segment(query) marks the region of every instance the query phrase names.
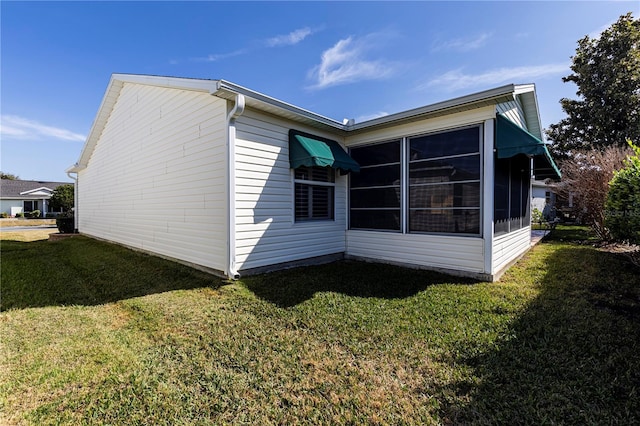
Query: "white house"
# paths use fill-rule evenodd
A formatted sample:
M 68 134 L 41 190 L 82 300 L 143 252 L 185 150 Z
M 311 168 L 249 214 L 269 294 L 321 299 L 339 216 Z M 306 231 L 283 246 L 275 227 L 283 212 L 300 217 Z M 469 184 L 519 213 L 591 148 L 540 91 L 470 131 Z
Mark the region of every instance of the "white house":
M 78 162 L 67 171 L 77 175 L 76 226 L 81 233 L 171 258 L 231 277 L 298 264 L 349 257 L 432 269 L 493 281 L 530 247 L 530 192 L 532 172 L 539 179 L 559 174 L 543 142 L 534 85 L 509 85 L 359 123 L 336 121 L 226 81 L 117 74 L 113 75 Z
M 553 185 L 541 180 L 532 180 L 532 187 L 531 202 L 532 210 L 537 208 L 540 212 L 544 211 L 546 206 L 549 206 L 551 208 L 555 207 L 556 196 Z
M 31 212 L 37 210 L 41 212 L 41 216 L 45 217 L 47 213 L 53 212 L 49 205 L 49 200 L 54 191 L 58 186 L 71 183 L 69 182 L 59 182 L 24 180 L 14 180 L 4 179 L 0 181 L 0 212 L 5 213 L 9 216 L 17 216 L 15 214 Z

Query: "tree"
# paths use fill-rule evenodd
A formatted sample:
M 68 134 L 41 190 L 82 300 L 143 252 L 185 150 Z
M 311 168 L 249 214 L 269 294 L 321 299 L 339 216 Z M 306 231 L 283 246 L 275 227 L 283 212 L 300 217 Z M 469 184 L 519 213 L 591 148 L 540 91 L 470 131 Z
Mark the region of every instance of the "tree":
M 609 183 L 612 179 L 616 171 L 623 167 L 628 156 L 632 153 L 629 147 L 610 146 L 602 150 L 592 150 L 583 152 L 571 153 L 568 159 L 562 162 L 562 170 L 563 176 L 561 182 L 555 187 L 559 194 L 565 198 L 573 197 L 574 205 L 581 219 L 590 225 L 598 237 L 603 240 L 609 240 L 611 236 L 609 231 L 605 224 L 606 215 L 605 206 L 609 190 Z
M 610 183 L 610 187 L 606 203 L 606 224 L 610 231 L 613 238 L 617 240 L 626 240 L 632 243 L 640 243 L 640 147 L 631 145 L 636 154 L 627 158 L 625 167 L 615 173 L 613 178 Z
M 19 180 L 19 176 L 13 174 L 7 173 L 0 171 L 0 179 L 5 180 Z
M 546 130 L 547 137 L 553 142 L 552 150 L 555 155 L 561 158 L 566 158 L 568 152 L 574 150 L 603 149 L 609 146 L 626 146 L 626 140 L 630 139 L 637 146 L 640 142 L 640 20 L 634 20 L 631 13 L 622 16 L 597 38 L 585 37 L 579 41 L 575 56 L 572 57 L 572 74 L 563 78 L 563 82 L 574 82 L 578 87 L 578 100 L 564 98 L 560 100 L 563 110 L 568 116 Z
M 74 206 L 74 184 L 65 184 L 59 186 L 55 188 L 49 201 L 49 205 L 51 209 L 61 209 L 66 212 L 68 212 L 72 210 Z

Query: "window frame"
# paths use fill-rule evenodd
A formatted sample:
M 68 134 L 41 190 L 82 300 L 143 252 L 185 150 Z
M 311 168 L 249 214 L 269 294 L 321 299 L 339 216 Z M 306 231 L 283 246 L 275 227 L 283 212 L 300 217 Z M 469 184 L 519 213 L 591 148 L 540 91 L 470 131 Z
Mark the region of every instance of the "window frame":
M 329 167 L 309 166 L 302 166 L 297 169 L 292 169 L 293 191 L 293 223 L 333 222 L 335 222 L 336 212 L 336 204 L 335 200 L 336 194 L 336 170 Z M 299 218 L 297 212 L 297 202 L 299 185 L 303 185 L 307 190 L 312 192 L 314 188 L 330 188 L 330 194 L 328 198 L 328 202 L 329 206 L 327 207 L 328 217 L 313 217 L 313 195 L 309 196 L 308 200 L 308 215 L 304 218 Z M 302 179 L 296 178 L 296 171 L 302 167 L 309 169 L 327 169 L 329 181 L 321 181 L 306 179 Z
M 354 146 L 349 148 L 349 155 L 352 155 L 352 150 L 387 144 L 398 143 L 398 161 L 370 165 L 360 166 L 360 170 L 372 169 L 382 167 L 394 166 L 397 165 L 399 169 L 399 185 L 375 185 L 368 187 L 362 187 L 352 188 L 351 175 L 350 173 L 347 188 L 348 196 L 347 211 L 348 209 L 347 228 L 351 230 L 397 233 L 404 233 L 404 229 L 406 225 L 403 210 L 403 204 L 405 196 L 404 179 L 404 138 L 400 137 Z M 351 190 L 392 189 L 397 187 L 399 198 L 399 207 L 352 207 L 352 203 Z M 398 229 L 380 228 L 351 227 L 351 211 L 398 211 L 398 215 L 399 225 Z
M 354 149 L 400 141 L 400 183 L 399 187 L 400 193 L 400 226 L 399 230 L 393 229 L 355 228 L 351 226 L 351 213 L 353 209 L 351 205 L 351 193 L 352 189 L 350 176 L 347 188 L 348 193 L 347 214 L 347 229 L 357 231 L 387 232 L 405 234 L 482 238 L 484 231 L 483 227 L 484 219 L 484 191 L 486 171 L 484 162 L 485 131 L 485 122 L 471 122 L 463 125 L 412 134 L 406 134 L 400 137 L 391 138 L 350 146 L 349 153 Z M 477 151 L 463 154 L 455 154 L 417 160 L 415 162 L 437 161 L 442 159 L 478 156 L 479 160 L 479 179 L 446 182 L 440 184 L 449 185 L 471 183 L 479 185 L 479 207 L 452 207 L 446 209 L 457 210 L 473 210 L 478 212 L 479 218 L 478 233 L 447 232 L 429 231 L 410 231 L 410 192 L 411 188 L 410 181 L 410 157 L 411 153 L 410 144 L 411 139 L 458 131 L 471 128 L 475 128 L 478 132 L 478 140 Z M 357 210 L 382 210 L 382 208 L 361 208 Z M 398 163 L 381 163 L 379 166 Z M 386 210 L 399 210 L 394 207 Z M 362 169 L 373 166 L 361 166 Z
M 413 135 L 403 138 L 405 145 L 405 153 L 406 173 L 405 177 L 406 207 L 404 214 L 407 234 L 474 237 L 483 237 L 483 215 L 485 174 L 484 165 L 484 123 L 470 123 L 470 124 Z M 478 207 L 454 207 L 420 208 L 411 207 L 411 197 L 410 166 L 412 162 L 409 157 L 411 153 L 411 140 L 419 138 L 459 131 L 476 128 L 478 132 L 478 151 L 461 154 L 454 154 L 435 157 L 424 159 L 414 160 L 413 163 L 426 163 L 426 162 L 477 156 L 479 160 L 479 174 L 478 179 L 434 183 L 414 185 L 414 187 L 429 186 L 440 186 L 473 183 L 478 183 L 479 187 L 479 196 Z M 479 222 L 478 233 L 426 231 L 411 231 L 410 212 L 418 210 L 478 211 L 478 218 Z

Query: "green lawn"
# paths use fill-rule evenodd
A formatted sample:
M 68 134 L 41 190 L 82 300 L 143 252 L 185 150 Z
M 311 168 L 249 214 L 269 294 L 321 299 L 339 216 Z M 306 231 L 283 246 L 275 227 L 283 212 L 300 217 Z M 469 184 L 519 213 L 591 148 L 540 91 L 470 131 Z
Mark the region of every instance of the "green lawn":
M 640 272 L 623 258 L 575 241 L 587 239 L 584 229 L 560 229 L 526 256 L 497 283 L 479 283 L 430 272 L 350 261 L 256 276 L 231 284 L 183 266 L 80 236 L 57 242 L 1 242 L 0 385 L 0 424 L 365 424 L 640 424 Z

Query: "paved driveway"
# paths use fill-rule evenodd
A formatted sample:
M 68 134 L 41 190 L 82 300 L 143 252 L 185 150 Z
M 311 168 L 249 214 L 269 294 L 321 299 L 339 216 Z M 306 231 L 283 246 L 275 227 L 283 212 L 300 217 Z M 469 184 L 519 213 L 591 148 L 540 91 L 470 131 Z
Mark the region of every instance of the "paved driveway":
M 42 225 L 40 226 L 27 226 L 5 227 L 0 227 L 0 232 L 8 231 L 28 231 L 33 230 L 33 231 L 37 230 L 54 229 L 56 228 L 56 225 Z

